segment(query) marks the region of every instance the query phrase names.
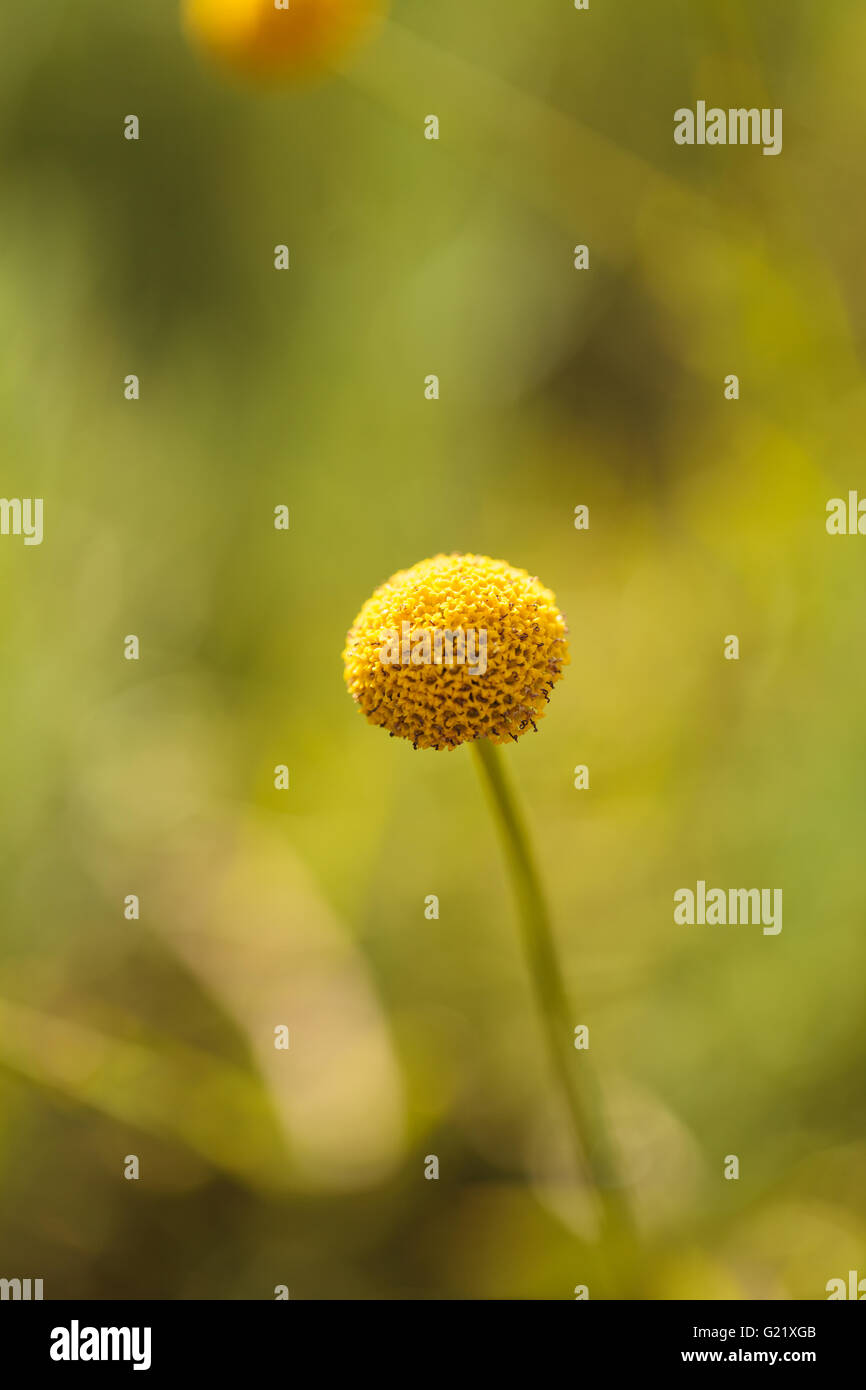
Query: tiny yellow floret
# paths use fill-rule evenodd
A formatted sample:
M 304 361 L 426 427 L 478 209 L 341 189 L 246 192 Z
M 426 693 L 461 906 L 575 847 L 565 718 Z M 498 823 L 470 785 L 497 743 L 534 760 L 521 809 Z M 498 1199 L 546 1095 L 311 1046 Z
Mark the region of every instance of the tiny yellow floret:
M 553 593 L 526 572 L 483 555 L 437 555 L 391 577 L 363 606 L 347 636 L 343 655 L 346 685 L 368 721 L 410 741 L 417 748 L 449 749 L 482 738 L 501 744 L 519 738 L 543 715 L 550 693 L 568 661 L 567 628 Z

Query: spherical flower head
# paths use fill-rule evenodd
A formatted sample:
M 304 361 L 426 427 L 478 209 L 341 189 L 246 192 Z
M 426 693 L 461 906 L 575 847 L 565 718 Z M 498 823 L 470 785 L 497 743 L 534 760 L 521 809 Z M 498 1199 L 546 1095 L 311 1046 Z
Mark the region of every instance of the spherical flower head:
M 314 74 L 331 66 L 364 39 L 384 13 L 386 0 L 289 0 L 288 8 L 278 7 L 274 0 L 184 0 L 184 20 L 188 32 L 212 57 L 245 76 L 269 82 Z
M 550 693 L 568 661 L 567 628 L 553 593 L 526 572 L 483 555 L 437 555 L 391 577 L 363 606 L 347 636 L 343 657 L 347 687 L 368 721 L 410 741 L 417 748 L 450 749 L 482 737 L 499 744 L 520 738 L 544 714 Z

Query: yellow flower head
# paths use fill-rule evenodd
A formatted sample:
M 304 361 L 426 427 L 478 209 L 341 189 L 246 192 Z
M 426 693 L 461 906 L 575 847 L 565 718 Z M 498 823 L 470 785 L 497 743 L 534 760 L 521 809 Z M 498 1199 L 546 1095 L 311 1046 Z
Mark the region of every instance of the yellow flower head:
M 386 0 L 290 0 L 286 9 L 276 0 L 183 0 L 186 29 L 198 44 L 223 63 L 247 76 L 262 79 L 290 78 L 321 70 L 339 59 L 366 35 L 383 13 Z
M 549 694 L 568 660 L 567 628 L 552 593 L 526 572 L 484 555 L 437 555 L 393 576 L 365 603 L 348 634 L 343 655 L 347 687 L 369 721 L 413 742 L 416 748 L 449 749 L 483 737 L 500 744 L 519 737 L 543 715 Z

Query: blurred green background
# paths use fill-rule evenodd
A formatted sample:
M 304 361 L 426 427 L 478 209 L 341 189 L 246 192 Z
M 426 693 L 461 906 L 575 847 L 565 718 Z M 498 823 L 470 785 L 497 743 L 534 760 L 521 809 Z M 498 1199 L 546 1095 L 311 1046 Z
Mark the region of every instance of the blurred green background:
M 864 540 L 826 535 L 825 502 L 866 483 L 863 276 L 866 11 L 860 0 L 597 3 L 581 14 L 566 0 L 396 0 L 386 27 L 341 75 L 276 94 L 238 86 L 189 49 L 170 0 L 50 0 L 0 17 L 0 415 L 3 495 L 45 497 L 45 544 L 0 538 L 0 923 L 0 1276 L 43 1277 L 46 1298 L 270 1298 L 280 1283 L 296 1298 L 565 1298 L 609 1292 L 587 1196 L 574 1186 L 495 838 L 468 751 L 424 754 L 365 725 L 342 687 L 340 651 L 356 609 L 390 573 L 438 551 L 477 550 L 526 568 L 554 589 L 570 623 L 572 663 L 537 734 L 504 751 L 527 805 L 569 979 L 625 1153 L 643 1229 L 631 1285 L 643 1298 L 823 1298 L 827 1279 L 866 1272 L 864 1160 Z M 696 880 L 784 889 L 784 931 L 674 926 L 672 893 Z M 784 153 L 674 146 L 673 110 L 696 103 L 784 108 Z M 273 246 L 290 245 L 291 271 L 274 272 Z M 739 634 L 741 661 L 722 659 L 725 634 Z M 123 400 L 126 374 L 141 376 L 141 401 Z M 590 246 L 590 271 L 572 269 L 575 244 Z M 740 1181 L 722 1179 L 725 1154 L 740 1156 Z M 141 639 L 140 662 L 122 659 L 127 633 Z M 123 918 L 128 893 L 141 895 L 141 921 Z M 740 375 L 741 400 L 724 400 L 726 374 Z M 427 374 L 441 376 L 441 400 L 423 399 Z M 140 142 L 122 138 L 128 113 L 140 116 Z M 272 528 L 279 503 L 291 507 L 291 531 Z M 574 531 L 576 504 L 590 506 L 590 531 Z M 291 790 L 273 790 L 278 763 L 290 766 Z M 422 138 L 429 113 L 442 122 L 438 144 Z M 291 1028 L 290 1052 L 272 1047 L 279 1023 Z M 141 1158 L 139 1182 L 122 1177 L 127 1154 Z M 573 789 L 577 763 L 590 766 L 590 790 Z M 422 1177 L 429 1153 L 440 1156 L 440 1182 Z M 424 896 L 436 893 L 440 920 L 424 920 Z

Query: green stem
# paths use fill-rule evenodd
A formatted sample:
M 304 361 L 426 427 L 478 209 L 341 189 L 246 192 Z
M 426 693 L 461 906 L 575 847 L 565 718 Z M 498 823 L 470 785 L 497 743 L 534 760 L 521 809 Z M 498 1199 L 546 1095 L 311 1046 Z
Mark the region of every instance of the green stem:
M 554 1070 L 560 1083 L 569 1114 L 579 1161 L 587 1170 L 595 1190 L 605 1235 L 624 1239 L 630 1237 L 634 1226 L 619 1174 L 615 1147 L 607 1129 L 600 1091 L 586 1051 L 577 1054 L 573 1044 L 576 1019 L 570 1006 L 552 934 L 550 918 L 527 834 L 497 747 L 484 737 L 472 745 L 496 818 L 518 903 L 523 942 Z

